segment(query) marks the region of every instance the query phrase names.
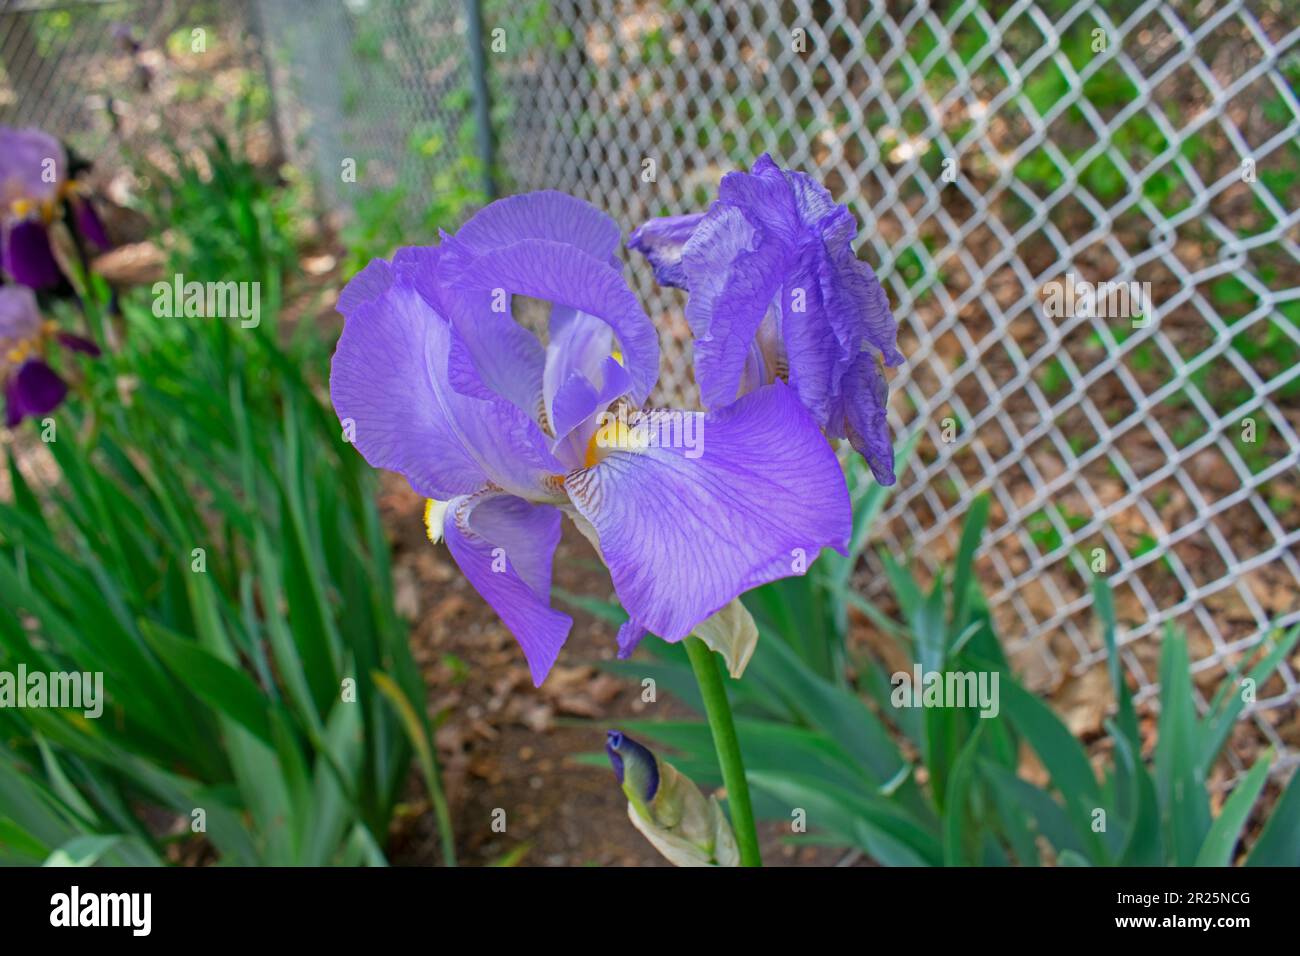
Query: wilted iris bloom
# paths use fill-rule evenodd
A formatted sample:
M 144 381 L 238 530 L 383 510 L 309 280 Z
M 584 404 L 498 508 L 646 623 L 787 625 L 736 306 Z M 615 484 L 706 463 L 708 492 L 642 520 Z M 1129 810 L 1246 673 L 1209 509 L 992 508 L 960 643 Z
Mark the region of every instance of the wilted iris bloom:
M 56 289 L 67 286 L 64 268 L 59 264 L 59 231 L 67 227 L 70 240 L 104 250 L 109 247 L 109 239 L 83 185 L 71 174 L 68 154 L 59 141 L 39 129 L 18 129 L 0 126 L 0 269 L 11 281 L 36 289 Z
M 331 396 L 345 433 L 372 465 L 400 472 L 429 503 L 426 514 L 431 539 L 443 538 L 461 569 L 523 647 L 535 683 L 542 683 L 567 636 L 573 620 L 549 605 L 552 563 L 564 513 L 596 544 L 630 619 L 618 636 L 624 654 L 648 631 L 675 642 L 749 588 L 802 570 L 801 556 L 814 557 L 824 545 L 844 550 L 850 529 L 850 507 L 841 469 L 813 420 L 788 385 L 776 381 L 704 416 L 702 452 L 640 440 L 635 430 L 609 438 L 601 413 L 645 402 L 658 377 L 659 348 L 655 330 L 623 278 L 615 253 L 621 236 L 613 220 L 571 196 L 545 191 L 508 198 L 489 205 L 436 247 L 408 248 L 370 264 L 343 290 L 338 307 L 347 320 L 332 363 Z M 512 295 L 551 302 L 547 345 L 512 318 Z
M 53 342 L 76 351 L 98 357 L 100 351 L 92 341 L 58 329 L 53 324 L 42 322 L 34 292 L 25 286 L 0 286 L 0 387 L 5 395 L 5 427 L 13 428 L 25 417 L 40 417 L 51 411 L 61 403 L 67 392 L 67 385 L 45 360 Z
M 739 853 L 733 832 L 715 797 L 706 798 L 696 784 L 669 763 L 661 760 L 646 747 L 620 731 L 607 731 L 606 752 L 629 804 L 629 819 L 662 855 L 677 866 L 739 866 Z
M 848 207 L 836 205 L 826 189 L 803 173 L 781 169 L 765 154 L 747 172 L 734 172 L 722 177 L 718 198 L 706 213 L 651 220 L 634 231 L 627 244 L 647 256 L 660 284 L 688 289 L 686 317 L 695 338 L 695 374 L 706 407 L 719 407 L 774 381 L 786 380 L 829 438 L 846 438 L 863 455 L 881 485 L 894 483 L 893 457 L 886 415 L 888 391 L 881 365 L 898 366 L 903 359 L 896 346 L 896 325 L 885 293 L 870 267 L 856 258 L 852 246 L 857 224 Z

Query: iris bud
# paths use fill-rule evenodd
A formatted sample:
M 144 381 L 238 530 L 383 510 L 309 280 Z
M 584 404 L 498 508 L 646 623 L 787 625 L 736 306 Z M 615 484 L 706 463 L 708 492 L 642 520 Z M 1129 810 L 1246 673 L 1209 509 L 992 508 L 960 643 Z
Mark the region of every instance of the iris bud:
M 617 730 L 609 730 L 607 734 L 606 750 L 620 784 L 631 803 L 643 809 L 655 798 L 659 785 L 659 770 L 657 760 L 649 749 Z
M 739 856 L 733 832 L 716 798 L 704 796 L 696 784 L 670 764 L 657 758 L 649 749 L 619 731 L 612 730 L 607 733 L 607 753 L 629 803 L 628 811 L 631 822 L 666 859 L 678 866 L 738 866 Z

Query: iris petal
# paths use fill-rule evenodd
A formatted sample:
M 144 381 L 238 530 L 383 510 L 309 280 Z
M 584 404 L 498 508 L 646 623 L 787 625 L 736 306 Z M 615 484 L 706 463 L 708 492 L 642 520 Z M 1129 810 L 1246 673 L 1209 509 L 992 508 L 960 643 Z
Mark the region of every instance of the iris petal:
M 101 351 L 96 343 L 89 339 L 74 333 L 59 331 L 56 336 L 59 343 L 70 350 L 98 358 L 101 354 Z
M 686 318 L 696 338 L 695 355 L 696 375 L 704 404 L 711 408 L 735 400 L 750 345 L 780 286 L 788 250 L 783 242 L 769 238 L 737 208 L 718 204 L 698 227 L 685 248 L 684 267 L 691 291 L 686 308 Z
M 642 253 L 651 264 L 657 282 L 665 287 L 689 288 L 688 278 L 681 263 L 685 245 L 703 218 L 705 214 L 690 214 L 651 219 L 640 226 L 628 237 L 627 248 Z
M 572 246 L 601 261 L 608 261 L 615 252 L 620 241 L 620 231 L 614 220 L 588 203 L 564 193 L 546 190 L 517 195 L 495 201 L 471 217 L 455 234 L 456 242 L 473 254 L 482 254 L 525 239 L 551 240 Z
M 474 370 L 458 344 L 454 330 L 403 277 L 394 279 L 390 270 L 384 287 L 385 270 L 373 265 L 361 273 L 361 287 L 346 290 L 339 303 L 351 310 L 331 365 L 331 399 L 341 421 L 354 427 L 355 444 L 371 465 L 401 472 L 421 495 L 444 500 L 479 490 L 490 482 L 512 493 L 536 499 L 546 497 L 547 477 L 563 470 L 547 449 L 544 434 L 523 412 L 477 383 L 477 396 L 452 387 L 452 378 L 474 382 Z
M 35 337 L 41 331 L 41 320 L 35 295 L 30 288 L 23 286 L 0 286 L 0 341 L 18 342 Z
M 705 417 L 703 453 L 692 459 L 687 449 L 650 447 L 633 451 L 613 450 L 595 467 L 568 475 L 566 486 L 574 506 L 596 529 L 602 556 L 611 573 L 617 594 L 633 619 L 620 634 L 620 643 L 632 647 L 640 627 L 676 642 L 739 594 L 768 581 L 798 573 L 827 545 L 843 552 L 851 529 L 850 506 L 841 467 L 816 425 L 788 387 L 777 382 Z
M 458 236 L 447 243 L 443 257 L 443 282 L 449 290 L 448 301 L 450 317 L 472 347 L 477 340 L 483 347 L 500 348 L 487 334 L 501 324 L 492 319 L 487 303 L 502 292 L 541 299 L 595 316 L 609 325 L 615 334 L 633 383 L 634 400 L 643 402 L 658 378 L 659 342 L 651 322 L 618 270 L 570 243 L 531 238 L 475 255 L 463 248 Z M 538 381 L 543 366 L 538 358 Z
M 790 384 L 818 422 L 825 422 L 845 371 L 852 359 L 853 330 L 844 326 L 854 321 L 852 315 L 828 308 L 828 297 L 833 291 L 821 280 L 829 264 L 827 256 L 819 241 L 813 240 L 804 244 L 791 263 L 780 298 L 782 338 L 787 358 Z
M 613 330 L 599 318 L 556 304 L 551 313 L 543 383 L 543 392 L 547 415 L 557 436 L 565 429 L 556 424 L 555 400 L 562 387 L 576 375 L 594 387 L 600 383 L 603 369 L 615 346 Z
M 111 244 L 104 226 L 91 200 L 84 196 L 79 196 L 74 194 L 71 198 L 73 217 L 78 233 L 100 251 L 105 251 L 110 248 Z
M 827 425 L 827 432 L 833 437 L 847 437 L 852 445 L 865 459 L 879 484 L 889 486 L 895 483 L 894 458 L 887 417 L 888 387 L 876 357 L 871 351 L 861 351 L 843 381 L 843 391 Z
M 409 281 L 434 310 L 445 317 L 453 318 L 453 304 L 465 303 L 460 311 L 474 316 L 473 321 L 458 324 L 457 330 L 474 367 L 474 375 L 452 379 L 453 386 L 477 397 L 499 396 L 509 401 L 531 418 L 537 419 L 540 406 L 543 357 L 541 345 L 534 334 L 515 321 L 509 310 L 509 299 L 504 296 L 471 296 L 450 291 L 442 285 L 444 247 L 406 247 L 398 250 L 393 259 L 393 273 Z
M 6 230 L 3 243 L 3 269 L 16 283 L 36 289 L 50 289 L 59 286 L 62 281 L 62 273 L 54 256 L 45 224 L 35 220 L 24 220 L 15 223 Z
M 29 359 L 11 376 L 5 388 L 6 404 L 6 426 L 12 428 L 27 416 L 38 417 L 47 414 L 59 405 L 67 394 L 67 384 L 44 362 L 38 359 Z
M 18 197 L 39 201 L 55 198 L 68 173 L 66 151 L 57 139 L 41 130 L 34 128 L 20 129 L 0 126 L 0 202 L 7 204 Z
M 515 637 L 524 652 L 535 685 L 540 686 L 554 663 L 572 626 L 572 618 L 549 607 L 552 561 L 560 536 L 561 515 L 557 509 L 543 505 L 533 505 L 518 497 L 489 493 L 454 499 L 445 513 L 444 536 L 458 566 Z
M 393 269 L 388 261 L 381 259 L 375 259 L 354 276 L 339 294 L 336 308 L 346 319 L 350 319 L 355 311 L 361 306 L 379 299 L 385 294 L 392 284 L 393 278 Z
M 695 371 L 704 404 L 715 408 L 775 378 L 786 377 L 819 425 L 842 438 L 850 407 L 860 418 L 855 445 L 870 446 L 873 472 L 892 475 L 879 445 L 881 408 L 888 391 L 876 365 L 857 364 L 863 349 L 873 350 L 891 367 L 904 361 L 896 345 L 897 326 L 884 291 L 871 268 L 853 253 L 857 222 L 848 207 L 836 205 L 828 189 L 805 174 L 781 169 L 765 154 L 747 171 L 726 174 L 719 187 L 719 199 L 692 229 L 676 263 L 671 222 L 655 220 L 639 228 L 629 245 L 648 255 L 658 274 L 669 268 L 679 270 L 689 291 L 686 315 L 696 340 Z M 773 356 L 771 329 L 778 329 L 779 355 Z M 832 416 L 838 416 L 836 429 L 829 428 Z
M 633 619 L 629 619 L 620 626 L 616 639 L 618 650 L 617 655 L 619 659 L 626 659 L 630 658 L 643 639 L 649 634 L 646 628 Z
M 611 353 L 614 347 L 614 336 L 608 325 L 596 317 L 557 305 L 552 313 L 543 388 L 555 453 L 572 468 L 582 467 L 589 439 L 599 425 L 599 413 L 632 390 L 632 381 L 627 371 Z

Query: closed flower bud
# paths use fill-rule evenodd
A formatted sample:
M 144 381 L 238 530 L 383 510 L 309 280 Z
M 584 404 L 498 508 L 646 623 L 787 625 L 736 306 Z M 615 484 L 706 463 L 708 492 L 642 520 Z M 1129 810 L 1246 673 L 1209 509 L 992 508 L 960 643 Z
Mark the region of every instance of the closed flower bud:
M 716 798 L 704 796 L 696 784 L 670 764 L 657 758 L 650 750 L 621 732 L 608 731 L 607 752 L 629 802 L 629 818 L 633 824 L 666 859 L 678 866 L 738 866 L 739 855 L 733 832 Z

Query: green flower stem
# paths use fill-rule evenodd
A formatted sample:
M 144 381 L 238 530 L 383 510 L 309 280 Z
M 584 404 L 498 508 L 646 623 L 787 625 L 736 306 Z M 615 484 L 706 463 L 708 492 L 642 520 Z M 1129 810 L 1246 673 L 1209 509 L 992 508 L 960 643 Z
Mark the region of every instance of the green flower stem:
M 712 650 L 699 638 L 690 635 L 684 642 L 704 703 L 726 790 L 731 819 L 743 866 L 757 867 L 762 865 L 747 781 L 738 740 L 722 676 Z

